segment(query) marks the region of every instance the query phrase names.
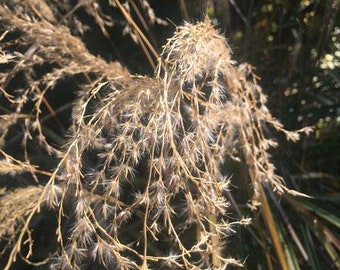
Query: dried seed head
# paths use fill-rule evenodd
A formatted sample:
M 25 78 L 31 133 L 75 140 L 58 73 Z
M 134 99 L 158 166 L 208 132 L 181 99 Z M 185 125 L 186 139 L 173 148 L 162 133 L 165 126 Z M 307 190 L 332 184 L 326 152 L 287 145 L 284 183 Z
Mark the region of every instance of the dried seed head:
M 224 66 L 228 63 L 232 62 L 230 58 L 231 51 L 225 39 L 213 26 L 208 17 L 204 21 L 196 24 L 192 24 L 186 23 L 184 26 L 178 27 L 173 37 L 169 39 L 163 50 L 162 55 L 163 58 L 168 71 L 173 71 L 177 76 L 189 81 L 205 74 L 214 74 L 216 67 Z

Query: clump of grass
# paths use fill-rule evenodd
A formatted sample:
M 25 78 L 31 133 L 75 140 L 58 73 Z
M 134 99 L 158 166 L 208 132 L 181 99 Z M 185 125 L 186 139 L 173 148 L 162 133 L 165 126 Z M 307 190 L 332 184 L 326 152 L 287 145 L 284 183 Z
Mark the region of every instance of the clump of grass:
M 47 59 L 63 46 L 66 65 L 49 74 L 46 82 L 55 82 L 65 74 L 86 73 L 90 71 L 109 79 L 102 83 L 96 82 L 96 87 L 86 88 L 80 92 L 74 105 L 68 143 L 62 149 L 57 151 L 59 162 L 43 188 L 36 189 L 39 196 L 35 196 L 33 207 L 16 206 L 24 211 L 25 221 L 18 220 L 22 227 L 11 242 L 13 246 L 6 269 L 8 269 L 18 254 L 29 232 L 29 224 L 43 205 L 56 211 L 58 225 L 57 232 L 59 247 L 58 254 L 51 259 L 51 269 L 120 269 L 147 269 L 157 267 L 173 269 L 224 269 L 229 265 L 242 266 L 241 262 L 228 256 L 228 251 L 224 247 L 226 239 L 234 230 L 235 226 L 248 224 L 250 220 L 246 219 L 232 222 L 227 219 L 228 203 L 225 195 L 229 185 L 229 175 L 223 175 L 220 169 L 226 157 L 245 161 L 249 166 L 249 173 L 254 192 L 252 207 L 258 206 L 262 182 L 270 183 L 275 191 L 295 193 L 284 186 L 280 177 L 276 175 L 268 153 L 270 147 L 276 146 L 275 142 L 265 136 L 264 126 L 269 125 L 286 134 L 289 139 L 298 140 L 298 132 L 287 132 L 278 121 L 272 117 L 266 106 L 266 99 L 250 66 L 246 64 L 237 65 L 231 58 L 231 51 L 224 37 L 207 20 L 194 24 L 186 24 L 178 28 L 163 49 L 154 78 L 131 75 L 117 65 L 111 66 L 90 56 L 82 45 L 70 36 L 65 41 L 57 38 L 46 39 L 49 28 L 55 30 L 51 24 L 45 24 L 43 30 L 44 42 L 50 43 L 40 53 Z M 38 40 L 43 25 L 25 24 Z M 36 106 L 36 126 L 42 135 L 39 123 L 39 105 Z M 107 72 L 113 68 L 117 75 Z M 17 18 L 17 28 L 21 21 Z
M 155 262 L 173 267 L 197 268 L 221 267 L 239 262 L 223 256 L 220 251 L 224 238 L 229 234 L 232 225 L 224 218 L 228 205 L 223 193 L 228 187 L 228 178 L 220 173 L 219 166 L 221 162 L 223 144 L 230 138 L 224 131 L 223 109 L 228 93 L 223 81 L 222 65 L 226 68 L 231 65 L 230 54 L 223 38 L 215 31 L 208 20 L 196 25 L 187 25 L 179 29 L 164 47 L 156 78 L 135 77 L 119 79 L 100 85 L 89 93 L 84 93 L 75 107 L 72 137 L 60 166 L 61 181 L 52 183 L 62 187 L 64 195 L 59 207 L 61 212 L 64 199 L 73 197 L 74 204 L 72 236 L 65 246 L 61 255 L 64 263 L 70 263 L 71 268 L 84 262 L 77 256 L 75 250 L 93 250 L 92 259 L 104 264 L 114 263 L 123 269 L 152 267 Z M 136 230 L 140 233 L 127 241 L 125 236 L 129 222 L 132 230 Z M 87 198 L 87 190 L 101 198 L 94 206 Z M 220 50 L 217 57 L 208 56 L 213 50 Z M 187 231 L 196 236 L 185 240 Z M 204 48 L 211 51 L 200 52 Z M 189 48 L 182 47 L 189 43 Z

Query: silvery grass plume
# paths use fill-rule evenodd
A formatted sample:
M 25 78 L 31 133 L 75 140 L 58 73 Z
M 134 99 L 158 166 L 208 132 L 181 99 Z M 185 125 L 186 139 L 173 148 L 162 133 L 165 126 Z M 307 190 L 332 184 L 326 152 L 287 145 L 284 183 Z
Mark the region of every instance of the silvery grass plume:
M 121 76 L 99 85 L 91 91 L 80 93 L 73 112 L 73 123 L 70 133 L 70 140 L 65 148 L 60 162 L 37 202 L 44 203 L 58 212 L 58 239 L 60 246 L 59 255 L 51 259 L 51 269 L 161 269 L 225 269 L 229 265 L 243 266 L 239 261 L 229 257 L 225 244 L 226 237 L 232 233 L 237 225 L 249 224 L 249 218 L 232 223 L 227 220 L 228 202 L 225 195 L 229 184 L 228 175 L 223 175 L 220 169 L 226 157 L 244 161 L 248 164 L 254 192 L 252 206 L 257 207 L 261 183 L 268 183 L 277 191 L 295 193 L 284 186 L 280 177 L 275 174 L 268 152 L 276 143 L 265 136 L 263 126 L 269 124 L 292 140 L 298 140 L 298 132 L 286 131 L 278 121 L 272 117 L 266 105 L 266 99 L 249 64 L 237 65 L 231 58 L 231 51 L 224 37 L 207 20 L 194 24 L 189 24 L 179 27 L 163 48 L 155 78 L 136 76 Z M 17 256 L 14 250 L 12 258 Z

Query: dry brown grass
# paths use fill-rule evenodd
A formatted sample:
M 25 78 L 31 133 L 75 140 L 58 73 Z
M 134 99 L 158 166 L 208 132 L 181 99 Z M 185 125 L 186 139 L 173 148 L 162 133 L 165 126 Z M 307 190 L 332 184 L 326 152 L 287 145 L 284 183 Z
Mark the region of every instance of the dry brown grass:
M 298 140 L 298 132 L 287 131 L 270 113 L 266 105 L 266 99 L 249 64 L 236 64 L 231 57 L 231 51 L 224 37 L 213 27 L 208 19 L 198 23 L 180 26 L 164 47 L 153 78 L 132 75 L 117 63 L 109 63 L 89 53 L 80 39 L 71 34 L 67 27 L 54 24 L 54 13 L 37 10 L 39 1 L 28 2 L 38 20 L 4 5 L 0 7 L 1 20 L 11 27 L 9 31 L 20 31 L 20 42 L 28 46 L 25 53 L 1 51 L 1 63 L 13 63 L 12 70 L 5 71 L 0 78 L 2 97 L 6 99 L 12 109 L 1 115 L 2 122 L 1 146 L 6 145 L 7 135 L 12 126 L 23 124 L 23 146 L 29 144 L 32 137 L 37 138 L 41 146 L 59 162 L 51 172 L 41 171 L 31 163 L 27 150 L 22 161 L 3 151 L 4 160 L 0 162 L 0 174 L 8 173 L 3 167 L 7 161 L 13 173 L 29 172 L 39 181 L 40 175 L 47 175 L 49 179 L 44 185 L 9 191 L 2 190 L 0 204 L 2 211 L 0 217 L 0 236 L 9 239 L 7 249 L 11 250 L 5 270 L 9 268 L 22 249 L 23 243 L 33 244 L 30 234 L 30 222 L 45 205 L 57 213 L 57 235 L 59 248 L 49 262 L 52 269 L 87 269 L 95 266 L 107 269 L 147 269 L 157 267 L 173 269 L 225 269 L 229 264 L 241 266 L 241 262 L 230 257 L 224 247 L 226 239 L 237 225 L 247 225 L 250 220 L 229 221 L 227 217 L 229 203 L 225 196 L 229 183 L 229 175 L 223 175 L 220 169 L 226 157 L 247 163 L 254 195 L 251 205 L 255 208 L 260 204 L 261 183 L 270 183 L 273 190 L 298 194 L 287 189 L 276 172 L 267 150 L 277 144 L 266 136 L 264 127 L 268 125 L 285 134 L 292 140 Z M 68 142 L 63 148 L 52 146 L 45 138 L 40 115 L 42 104 L 49 107 L 44 95 L 62 78 L 77 74 L 89 78 L 74 104 Z M 29 85 L 18 93 L 10 93 L 7 88 L 13 77 L 20 71 Z M 56 68 L 34 80 L 33 66 L 42 63 L 49 63 Z M 29 102 L 33 105 L 31 111 L 23 113 L 22 108 Z M 1 46 L 8 49 L 18 40 L 6 43 Z M 29 260 L 31 254 L 31 247 L 28 254 L 21 254 Z

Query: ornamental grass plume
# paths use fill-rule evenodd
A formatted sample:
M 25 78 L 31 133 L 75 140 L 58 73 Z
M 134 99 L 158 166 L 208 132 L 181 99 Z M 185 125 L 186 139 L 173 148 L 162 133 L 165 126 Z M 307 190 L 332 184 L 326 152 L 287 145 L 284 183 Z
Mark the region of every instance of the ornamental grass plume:
M 284 186 L 280 177 L 276 175 L 268 153 L 270 147 L 276 146 L 275 142 L 265 136 L 264 125 L 269 125 L 286 134 L 289 139 L 298 140 L 298 132 L 287 132 L 278 121 L 272 117 L 266 106 L 266 98 L 257 82 L 257 78 L 248 64 L 237 65 L 231 58 L 231 51 L 225 39 L 212 25 L 208 18 L 201 22 L 180 26 L 164 46 L 154 78 L 129 75 L 119 76 L 101 84 L 89 91 L 81 91 L 74 106 L 72 125 L 69 132 L 69 142 L 63 149 L 59 163 L 37 199 L 35 208 L 30 208 L 18 239 L 12 251 L 7 269 L 18 253 L 32 218 L 44 204 L 57 212 L 58 226 L 57 233 L 59 245 L 58 254 L 51 259 L 51 269 L 225 269 L 229 265 L 243 266 L 241 262 L 228 256 L 228 250 L 225 246 L 226 238 L 235 230 L 236 226 L 248 224 L 249 219 L 230 222 L 227 217 L 229 203 L 226 197 L 230 176 L 221 170 L 226 158 L 231 158 L 248 164 L 254 192 L 252 207 L 259 205 L 260 188 L 263 183 L 268 183 L 277 191 L 295 193 Z

